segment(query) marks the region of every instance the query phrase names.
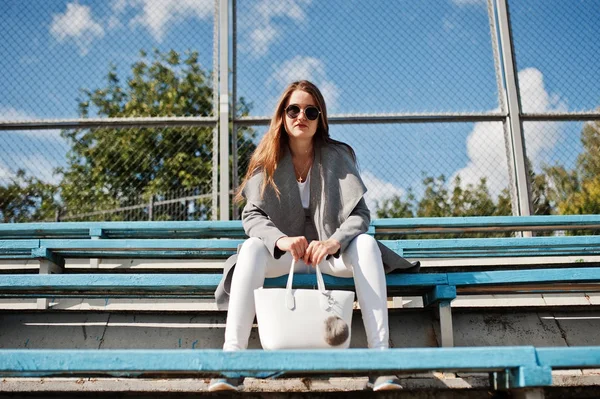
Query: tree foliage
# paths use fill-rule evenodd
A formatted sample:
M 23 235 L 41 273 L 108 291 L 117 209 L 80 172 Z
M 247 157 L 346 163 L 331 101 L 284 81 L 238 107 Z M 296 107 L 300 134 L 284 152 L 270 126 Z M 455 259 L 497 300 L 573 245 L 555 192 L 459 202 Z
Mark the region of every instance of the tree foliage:
M 5 222 L 22 222 L 54 219 L 58 209 L 65 209 L 70 214 L 97 214 L 89 220 L 148 220 L 147 210 L 142 207 L 127 214 L 119 213 L 99 214 L 98 210 L 112 210 L 148 202 L 187 197 L 194 200 L 175 200 L 171 206 L 154 206 L 154 220 L 194 220 L 208 218 L 212 212 L 210 196 L 213 189 L 213 127 L 185 126 L 153 127 L 125 127 L 67 129 L 60 134 L 70 145 L 66 166 L 56 171 L 61 180 L 56 186 L 28 176 L 20 169 L 0 190 L 0 221 Z M 132 65 L 131 74 L 123 80 L 118 76 L 116 67 L 110 67 L 104 87 L 82 91 L 78 104 L 81 117 L 118 118 L 180 116 L 213 116 L 213 99 L 212 78 L 201 68 L 196 51 L 181 55 L 174 51 L 163 53 L 155 50 L 150 55 L 142 51 L 138 62 Z M 533 214 L 600 214 L 600 121 L 586 123 L 581 133 L 582 150 L 572 171 L 561 164 L 545 166 L 539 174 L 530 173 Z M 442 175 L 423 177 L 420 199 L 411 188 L 405 196 L 393 196 L 378 202 L 376 212 L 378 218 L 511 215 L 511 204 L 508 188 L 493 199 L 484 178 L 476 184 L 463 184 L 460 176 L 450 182 Z M 251 128 L 243 127 L 236 130 L 239 151 L 238 176 L 243 176 L 255 146 L 256 133 Z M 235 115 L 247 115 L 251 106 L 241 99 Z
M 600 214 L 600 121 L 593 121 L 585 124 L 581 134 L 581 140 L 583 147 L 583 151 L 578 157 L 575 168 L 571 171 L 560 165 L 549 166 L 544 169 L 548 177 L 548 195 L 550 199 L 556 206 L 558 213 L 565 214 Z
M 5 223 L 11 223 L 26 222 L 43 219 L 55 212 L 56 208 L 56 199 L 57 187 L 32 177 L 28 177 L 24 170 L 18 170 L 15 176 L 11 177 L 10 183 L 5 186 L 0 186 L 0 222 Z
M 29 177 L 21 170 L 6 186 L 0 186 L 0 216 L 3 221 L 18 222 L 41 220 L 53 220 L 59 208 L 67 216 L 74 216 L 79 220 L 147 220 L 149 216 L 145 204 L 154 201 L 153 220 L 196 220 L 210 218 L 213 186 L 213 126 L 131 127 L 85 128 L 61 131 L 61 135 L 70 145 L 66 166 L 55 171 L 61 180 L 54 186 Z M 174 51 L 163 53 L 156 50 L 149 54 L 142 50 L 139 60 L 132 65 L 130 76 L 122 80 L 118 75 L 116 67 L 110 67 L 104 87 L 81 91 L 78 107 L 81 118 L 104 118 L 214 116 L 212 78 L 202 69 L 196 52 L 187 52 L 183 56 Z M 238 174 L 242 175 L 255 146 L 253 128 L 244 127 L 237 129 L 238 146 L 245 150 L 240 156 Z M 250 107 L 242 97 L 236 111 L 238 115 L 247 115 Z M 155 205 L 158 201 L 168 202 L 172 200 L 166 205 Z M 125 208 L 126 212 L 113 212 Z M 83 219 L 82 214 L 91 215 Z
M 377 204 L 376 214 L 378 218 L 401 217 L 439 217 L 462 216 L 505 215 L 510 214 L 510 201 L 507 197 L 506 191 L 501 194 L 497 202 L 493 200 L 487 187 L 486 179 L 481 179 L 477 185 L 469 184 L 464 188 L 460 176 L 449 185 L 445 176 L 443 175 L 436 178 L 432 177 L 426 177 L 422 180 L 423 188 L 423 195 L 418 201 L 411 188 L 405 200 L 396 195 Z
M 62 135 L 72 146 L 67 156 L 68 166 L 62 170 L 61 195 L 65 207 L 69 213 L 84 213 L 107 209 L 121 208 L 153 199 L 158 201 L 178 197 L 205 196 L 192 204 L 184 201 L 155 209 L 154 218 L 158 220 L 187 219 L 204 219 L 210 215 L 210 196 L 213 186 L 212 176 L 213 162 L 213 127 L 196 127 L 141 127 L 80 129 L 63 131 Z M 163 54 L 155 50 L 150 60 L 145 52 L 140 53 L 141 59 L 132 66 L 132 76 L 123 84 L 112 67 L 108 74 L 106 86 L 93 90 L 83 90 L 79 105 L 81 117 L 86 118 L 91 116 L 117 118 L 175 116 L 209 116 L 213 114 L 213 98 L 212 81 L 200 67 L 197 52 L 188 52 L 184 58 L 174 51 Z M 238 139 L 253 150 L 253 130 L 238 130 Z M 247 105 L 242 101 L 242 113 L 248 113 Z M 120 219 L 123 215 L 113 214 L 112 219 Z M 147 218 L 147 215 L 139 214 L 135 218 Z M 99 215 L 98 219 L 107 219 L 107 215 Z
M 578 157 L 575 168 L 571 170 L 559 164 L 542 167 L 542 173 L 535 174 L 528 162 L 533 214 L 537 215 L 562 214 L 600 214 L 600 121 L 586 123 L 581 133 L 581 139 L 583 150 Z M 426 217 L 487 216 L 511 214 L 511 203 L 508 189 L 504 189 L 495 200 L 491 197 L 485 179 L 481 179 L 478 185 L 463 185 L 459 176 L 449 185 L 444 175 L 437 177 L 424 177 L 423 182 L 423 197 L 417 200 L 412 188 L 404 199 L 396 195 L 377 204 L 376 214 L 378 218 Z
M 479 216 L 507 216 L 512 214 L 510 197 L 508 189 L 504 189 L 495 200 L 491 195 L 487 186 L 487 180 L 483 177 L 476 185 L 470 184 L 464 185 L 459 175 L 449 184 L 445 176 L 435 177 L 426 177 L 422 180 L 423 188 L 423 196 L 417 201 L 414 191 L 410 188 L 405 200 L 397 195 L 377 203 L 376 216 L 380 218 L 427 217 L 456 217 Z M 534 214 L 549 214 L 551 209 L 545 174 L 537 175 L 530 171 L 530 179 L 532 183 L 532 198 Z M 475 233 L 454 235 L 444 234 L 443 237 L 490 236 L 490 234 Z M 412 238 L 412 236 L 390 236 L 387 238 Z M 494 235 L 502 236 L 511 235 L 503 233 Z M 422 237 L 432 237 L 437 235 L 419 236 Z

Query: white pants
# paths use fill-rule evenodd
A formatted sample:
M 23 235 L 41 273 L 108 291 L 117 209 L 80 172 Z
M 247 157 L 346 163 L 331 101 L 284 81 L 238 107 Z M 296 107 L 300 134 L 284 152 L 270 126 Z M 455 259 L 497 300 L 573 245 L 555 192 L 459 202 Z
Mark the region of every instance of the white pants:
M 374 238 L 366 234 L 362 234 L 353 239 L 341 257 L 323 260 L 319 265 L 323 273 L 340 277 L 354 277 L 356 291 L 361 311 L 369 348 L 382 349 L 388 348 L 389 329 L 388 322 L 386 281 L 380 251 Z M 231 284 L 229 305 L 226 324 L 224 350 L 229 351 L 246 349 L 255 315 L 254 290 L 263 286 L 265 277 L 271 278 L 288 274 L 292 259 L 291 253 L 287 252 L 279 259 L 274 259 L 262 241 L 257 238 L 249 238 L 243 245 L 239 253 Z M 295 273 L 315 273 L 315 269 L 300 260 L 295 264 Z

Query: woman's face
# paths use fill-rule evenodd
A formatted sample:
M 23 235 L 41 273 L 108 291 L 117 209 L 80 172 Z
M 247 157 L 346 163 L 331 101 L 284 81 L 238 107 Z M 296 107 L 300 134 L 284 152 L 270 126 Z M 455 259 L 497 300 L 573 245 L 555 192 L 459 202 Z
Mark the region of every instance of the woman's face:
M 306 116 L 306 108 L 310 106 L 316 107 L 316 103 L 312 96 L 308 93 L 300 90 L 294 90 L 290 96 L 286 105 L 286 109 L 291 105 L 299 106 L 300 112 L 294 119 L 290 117 L 286 111 L 284 115 L 286 131 L 291 140 L 301 140 L 312 139 L 316 132 L 320 116 L 320 115 L 314 120 L 309 120 Z

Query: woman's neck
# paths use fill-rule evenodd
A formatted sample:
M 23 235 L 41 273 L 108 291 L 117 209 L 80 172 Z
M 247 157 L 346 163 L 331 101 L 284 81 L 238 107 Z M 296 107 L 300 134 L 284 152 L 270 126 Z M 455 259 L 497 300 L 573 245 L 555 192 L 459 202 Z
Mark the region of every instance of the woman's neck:
M 305 159 L 312 156 L 313 150 L 313 143 L 311 139 L 310 141 L 306 142 L 294 142 L 290 141 L 289 145 L 291 153 L 293 158 L 298 159 Z

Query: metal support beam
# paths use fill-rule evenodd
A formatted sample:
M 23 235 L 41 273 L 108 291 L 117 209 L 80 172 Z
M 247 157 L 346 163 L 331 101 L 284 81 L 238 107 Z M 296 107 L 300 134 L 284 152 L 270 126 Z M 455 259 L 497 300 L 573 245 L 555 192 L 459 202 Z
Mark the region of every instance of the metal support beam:
M 551 368 L 547 366 L 542 366 L 535 365 L 531 366 L 521 366 L 513 368 L 508 368 L 503 371 L 490 373 L 490 384 L 494 390 L 517 390 L 513 392 L 522 392 L 520 397 L 531 398 L 536 398 L 540 397 L 538 392 L 534 390 L 522 391 L 520 389 L 525 388 L 551 386 L 552 382 Z
M 40 264 L 39 273 L 41 275 L 53 274 L 62 273 L 63 268 L 53 261 L 53 257 L 49 256 L 48 258 L 40 258 L 39 260 Z M 49 308 L 50 302 L 50 298 L 37 298 L 37 309 L 44 310 Z M 51 253 L 45 249 L 42 249 L 38 252 L 41 254 L 50 255 Z
M 503 63 L 507 92 L 508 114 L 504 123 L 509 130 L 510 136 L 509 144 L 511 157 L 510 161 L 514 185 L 513 189 L 516 190 L 517 203 L 513 203 L 513 215 L 530 215 L 532 210 L 529 185 L 529 177 L 527 171 L 525 146 L 522 128 L 522 123 L 520 117 L 522 113 L 519 97 L 517 74 L 516 68 L 513 56 L 513 48 L 510 27 L 508 7 L 506 0 L 497 0 L 497 5 Z
M 219 187 L 220 196 L 219 201 L 219 211 L 220 220 L 229 220 L 229 136 L 229 67 L 229 59 L 228 54 L 229 48 L 229 37 L 228 33 L 229 29 L 228 13 L 229 9 L 228 4 L 230 0 L 220 0 L 219 7 L 219 70 L 220 77 L 219 92 L 219 152 L 220 156 L 219 169 L 220 172 Z
M 238 145 L 238 137 L 236 121 L 237 115 L 237 13 L 237 7 L 236 0 L 231 0 L 231 27 L 232 35 L 231 39 L 232 71 L 231 100 L 232 115 L 231 126 L 231 133 L 232 171 L 231 175 L 232 179 L 231 186 L 234 196 L 238 187 L 239 178 L 238 173 L 238 160 L 239 156 Z M 234 205 L 232 208 L 232 216 L 233 220 L 238 220 L 240 217 L 238 207 Z
M 212 103 L 213 107 L 212 114 L 216 120 L 212 130 L 212 164 L 211 197 L 211 210 L 210 215 L 211 220 L 218 220 L 218 202 L 219 196 L 218 192 L 219 182 L 218 178 L 219 162 L 219 73 L 219 18 L 220 0 L 214 0 L 213 27 L 213 70 L 212 74 L 213 82 L 213 94 Z
M 451 301 L 440 301 L 438 305 L 438 312 L 440 325 L 441 345 L 443 347 L 454 347 L 453 336 L 453 326 L 451 308 Z
M 437 310 L 440 327 L 440 341 L 442 347 L 454 347 L 453 336 L 453 327 L 451 307 L 451 302 L 455 299 L 457 295 L 455 286 L 446 285 L 444 286 L 436 286 L 422 298 L 424 306 L 429 306 L 433 304 L 437 304 Z

